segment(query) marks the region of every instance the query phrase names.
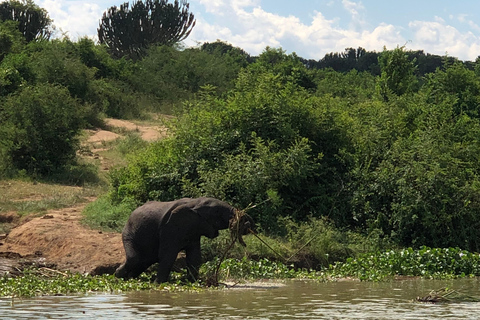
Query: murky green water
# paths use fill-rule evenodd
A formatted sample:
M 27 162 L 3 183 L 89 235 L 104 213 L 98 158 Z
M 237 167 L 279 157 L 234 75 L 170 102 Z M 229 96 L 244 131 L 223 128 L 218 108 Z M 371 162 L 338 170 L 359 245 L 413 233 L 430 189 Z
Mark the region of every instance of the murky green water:
M 480 319 L 480 303 L 425 304 L 412 302 L 415 297 L 427 295 L 429 291 L 447 287 L 475 296 L 480 296 L 480 280 L 473 279 L 447 281 L 411 280 L 382 283 L 354 282 L 319 283 L 311 281 L 288 281 L 285 286 L 269 286 L 257 285 L 243 289 L 211 290 L 199 293 L 169 293 L 145 292 L 117 295 L 93 295 L 73 297 L 46 297 L 11 301 L 7 299 L 0 300 L 0 319 L 225 319 L 417 319 Z

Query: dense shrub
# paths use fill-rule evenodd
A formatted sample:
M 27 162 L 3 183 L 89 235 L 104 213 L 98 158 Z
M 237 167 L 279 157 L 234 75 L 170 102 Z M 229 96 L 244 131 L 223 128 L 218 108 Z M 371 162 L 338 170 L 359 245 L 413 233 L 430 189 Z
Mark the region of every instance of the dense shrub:
M 38 176 L 46 176 L 59 170 L 74 159 L 78 141 L 77 136 L 83 124 L 77 101 L 71 97 L 67 89 L 60 86 L 46 84 L 26 88 L 14 95 L 10 95 L 4 101 L 0 119 L 1 125 L 0 129 L 2 138 L 0 142 L 1 155 L 17 170 L 24 170 L 29 174 L 34 174 Z
M 174 105 L 181 108 L 181 102 L 192 98 L 194 94 L 200 91 L 203 86 L 210 85 L 214 87 L 217 94 L 224 94 L 233 88 L 234 82 L 239 72 L 241 62 L 234 61 L 230 56 L 213 54 L 197 49 L 192 49 L 180 50 L 167 46 L 158 46 L 150 49 L 148 56 L 135 64 L 133 72 L 125 80 L 131 84 L 136 90 L 146 93 L 155 97 L 164 104 Z
M 185 113 L 179 116 L 172 129 L 173 135 L 170 139 L 162 141 L 137 157 L 127 168 L 113 173 L 111 194 L 115 202 L 126 198 L 133 199 L 139 203 L 150 199 L 167 200 L 184 196 L 214 196 L 229 201 L 241 208 L 254 204 L 263 203 L 261 208 L 252 210 L 252 214 L 266 228 L 274 228 L 277 215 L 288 215 L 304 220 L 308 214 L 318 214 L 324 208 L 330 208 L 335 200 L 331 195 L 339 191 L 336 184 L 337 172 L 343 170 L 343 164 L 334 159 L 343 143 L 341 129 L 335 126 L 334 114 L 327 111 L 329 101 L 311 97 L 301 88 L 270 73 L 257 76 L 253 73 L 245 72 L 239 78 L 235 92 L 227 100 L 219 99 L 207 89 L 185 108 Z
M 422 92 L 414 97 L 393 99 L 387 104 L 379 104 L 382 107 L 365 109 L 363 119 L 372 119 L 354 128 L 356 152 L 354 156 L 356 169 L 351 171 L 351 186 L 354 217 L 362 227 L 367 227 L 371 230 L 380 230 L 386 236 L 403 246 L 416 246 L 425 245 L 439 247 L 457 246 L 474 251 L 479 250 L 478 212 L 480 195 L 478 176 L 479 169 L 478 162 L 479 146 L 478 136 L 480 124 L 476 118 L 471 118 L 465 113 L 458 114 L 454 103 L 455 99 L 448 95 L 438 99 L 432 103 L 428 94 Z M 364 130 L 363 134 L 355 129 Z

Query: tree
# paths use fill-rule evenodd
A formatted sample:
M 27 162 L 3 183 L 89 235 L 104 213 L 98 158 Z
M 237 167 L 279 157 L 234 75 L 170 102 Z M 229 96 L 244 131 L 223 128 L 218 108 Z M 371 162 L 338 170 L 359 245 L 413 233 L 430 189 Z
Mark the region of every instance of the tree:
M 134 2 L 132 6 L 127 2 L 122 5 L 118 8 L 114 6 L 104 13 L 98 29 L 98 37 L 101 44 L 105 44 L 109 49 L 113 56 L 119 58 L 126 56 L 134 60 L 141 58 L 146 54 L 146 49 L 152 45 L 172 45 L 186 39 L 195 25 L 194 15 L 188 12 L 189 8 L 189 4 L 183 0 L 180 2 L 175 0 L 174 4 L 168 3 L 168 0 L 146 0 L 145 2 L 141 1 Z
M 386 102 L 390 94 L 394 94 L 399 96 L 409 92 L 412 92 L 418 82 L 415 73 L 417 67 L 415 60 L 411 61 L 405 51 L 405 47 L 398 47 L 393 50 L 386 50 L 386 47 L 378 59 L 381 70 L 381 75 L 378 82 L 379 88 L 379 92 Z
M 0 21 L 7 21 L 11 20 L 17 22 L 19 31 L 22 33 L 26 41 L 29 42 L 36 40 L 41 40 L 45 39 L 47 40 L 51 37 L 52 33 L 51 25 L 52 21 L 49 17 L 46 10 L 38 6 L 31 0 L 23 0 L 21 1 L 11 0 L 0 3 Z
M 9 21 L 4 22 L 0 21 L 0 63 L 6 55 L 13 52 L 19 52 L 21 48 L 24 41 L 21 33 L 17 30 L 15 22 Z
M 435 73 L 428 74 L 426 78 L 425 88 L 431 102 L 438 104 L 450 97 L 451 99 L 451 106 L 454 112 L 457 116 L 463 113 L 476 118 L 480 117 L 480 82 L 475 71 L 468 70 L 462 62 L 457 61 L 443 69 L 438 68 Z

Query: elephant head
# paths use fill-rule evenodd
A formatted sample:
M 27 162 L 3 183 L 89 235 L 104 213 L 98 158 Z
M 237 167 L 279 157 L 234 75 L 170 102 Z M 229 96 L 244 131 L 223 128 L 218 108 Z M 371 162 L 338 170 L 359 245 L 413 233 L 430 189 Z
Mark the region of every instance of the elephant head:
M 235 215 L 235 208 L 222 201 L 212 198 L 199 198 L 198 204 L 191 209 L 198 213 L 207 223 L 211 225 L 213 229 L 220 230 L 227 229 L 230 225 L 230 221 Z

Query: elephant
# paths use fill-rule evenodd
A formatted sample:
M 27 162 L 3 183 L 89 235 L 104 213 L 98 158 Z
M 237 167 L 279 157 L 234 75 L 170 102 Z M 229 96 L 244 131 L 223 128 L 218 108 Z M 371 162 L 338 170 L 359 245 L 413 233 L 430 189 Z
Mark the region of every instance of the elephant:
M 238 215 L 240 211 L 225 202 L 212 198 L 202 197 L 200 198 L 185 198 L 174 201 L 166 202 L 150 201 L 139 207 L 132 212 L 122 232 L 122 239 L 126 255 L 126 260 L 115 272 L 115 276 L 119 278 L 128 279 L 137 277 L 154 263 L 158 263 L 157 272 L 155 281 L 159 283 L 167 282 L 172 268 L 179 252 L 185 249 L 188 278 L 192 282 L 197 280 L 201 259 L 200 237 L 216 238 L 219 234 L 219 230 L 231 228 L 233 235 L 235 222 L 240 233 L 234 236 L 244 245 L 241 236 L 247 234 L 254 227 L 252 218 L 245 214 Z M 242 225 L 238 227 L 240 221 Z

